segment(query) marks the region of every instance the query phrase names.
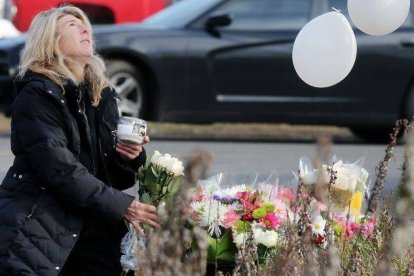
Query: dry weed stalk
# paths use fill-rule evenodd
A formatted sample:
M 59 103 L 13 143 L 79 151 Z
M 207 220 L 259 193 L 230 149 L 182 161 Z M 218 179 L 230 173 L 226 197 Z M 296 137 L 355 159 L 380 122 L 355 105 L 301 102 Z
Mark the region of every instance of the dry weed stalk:
M 305 266 L 305 262 L 303 257 L 300 253 L 300 247 L 301 239 L 299 235 L 298 236 L 297 226 L 293 224 L 288 224 L 285 231 L 285 235 L 279 249 L 277 255 L 273 259 L 268 262 L 263 270 L 263 275 L 269 276 L 274 275 L 299 275 L 303 274 L 303 267 Z
M 137 274 L 142 275 L 204 275 L 206 270 L 208 239 L 207 233 L 201 228 L 197 226 L 188 227 L 188 219 L 190 215 L 189 197 L 188 192 L 201 176 L 205 175 L 210 165 L 211 159 L 211 155 L 205 152 L 198 152 L 190 161 L 185 170 L 193 183 L 186 181 L 182 184 L 172 200 L 166 205 L 165 210 L 164 219 L 160 228 L 152 232 L 149 236 L 145 260 L 142 262 L 141 267 Z M 195 247 L 195 250 L 191 250 L 190 247 Z
M 337 275 L 341 268 L 338 253 L 338 249 L 334 244 L 333 240 L 332 213 L 331 209 L 332 205 L 332 195 L 333 197 L 332 187 L 335 183 L 337 178 L 337 172 L 333 170 L 333 164 L 327 167 L 327 170 L 330 177 L 327 191 L 325 186 L 321 185 L 317 185 L 315 191 L 315 198 L 322 202 L 327 202 L 327 222 L 325 226 L 325 230 L 327 239 L 327 246 L 326 250 L 318 249 L 319 268 L 319 275 Z M 315 167 L 319 168 L 323 164 L 331 163 L 332 155 L 332 148 L 333 144 L 331 138 L 327 136 L 323 136 L 318 138 L 316 146 L 316 150 L 317 156 L 313 157 Z
M 309 199 L 303 199 L 302 189 L 303 187 L 303 181 L 299 175 L 297 194 L 294 208 L 299 210 L 298 214 L 295 213 L 293 220 L 296 221 L 296 216 L 299 215 L 298 223 L 288 223 L 286 227 L 282 242 L 276 256 L 268 262 L 263 270 L 263 275 L 312 275 L 318 271 L 318 256 L 315 252 L 315 248 L 312 235 L 308 228 L 310 221 L 309 207 L 310 203 Z
M 246 241 L 238 250 L 235 261 L 236 261 L 236 266 L 233 272 L 233 276 L 253 276 L 258 275 L 258 260 L 257 247 L 254 240 L 253 233 L 248 233 Z
M 378 208 L 379 202 L 379 195 L 383 188 L 388 169 L 388 163 L 393 156 L 393 150 L 397 142 L 399 133 L 405 130 L 408 124 L 408 120 L 402 119 L 396 121 L 395 126 L 390 136 L 390 140 L 386 148 L 384 159 L 381 161 L 376 169 L 376 173 L 377 177 L 368 200 L 367 208 L 363 222 L 364 222 L 369 213 L 375 214 Z M 357 245 L 361 242 L 362 236 L 362 228 L 357 232 L 357 237 L 353 244 L 350 256 L 350 261 L 345 269 L 345 274 L 350 275 L 354 273 L 361 273 L 361 263 L 358 262 L 363 260 L 361 258 L 361 252 Z M 382 258 L 382 252 L 388 248 L 386 244 L 380 249 L 378 249 L 377 255 L 371 257 L 379 260 L 382 259 L 382 263 L 377 268 L 377 272 L 381 274 L 393 275 L 389 258 Z M 388 220 L 390 214 L 386 212 L 385 216 L 381 216 L 381 219 Z M 378 241 L 379 236 L 374 240 Z M 384 242 L 387 243 L 386 239 Z
M 401 131 L 401 130 L 406 128 L 408 124 L 408 120 L 402 119 L 401 120 L 397 120 L 392 132 L 390 135 L 390 140 L 386 148 L 384 159 L 381 161 L 376 169 L 376 173 L 377 177 L 374 185 L 372 189 L 371 194 L 368 200 L 368 205 L 367 212 L 374 213 L 377 208 L 378 204 L 378 197 L 380 193 L 384 186 L 385 180 L 387 173 L 389 160 L 393 157 L 393 149 L 397 143 L 397 139 L 398 135 Z
M 166 215 L 167 219 L 162 224 L 161 229 L 158 229 L 149 235 L 147 254 L 140 270 L 140 275 L 185 275 L 204 274 L 206 266 L 207 248 L 208 246 L 207 235 L 204 230 L 197 226 L 192 229 L 187 228 L 189 208 L 186 203 L 188 200 L 186 193 L 187 188 L 185 184 L 178 192 L 177 196 L 170 203 L 166 205 Z M 193 242 L 195 242 L 199 250 L 189 251 L 188 250 Z
M 399 120 L 397 126 L 399 126 L 399 132 L 404 131 L 408 135 L 405 135 L 406 142 L 404 160 L 402 167 L 401 181 L 399 189 L 399 197 L 395 205 L 395 229 L 393 218 L 386 206 L 382 218 L 386 220 L 382 225 L 389 228 L 384 230 L 384 235 L 389 236 L 384 239 L 383 251 L 384 253 L 375 273 L 380 274 L 395 275 L 396 272 L 392 265 L 392 257 L 398 256 L 400 258 L 407 248 L 412 242 L 412 238 L 413 228 L 410 224 L 410 218 L 406 215 L 412 212 L 412 205 L 414 202 L 414 181 L 413 174 L 414 157 L 413 153 L 414 147 L 414 133 L 412 133 L 412 123 L 409 124 L 408 120 Z M 388 225 L 384 224 L 388 222 Z
M 401 258 L 407 250 L 408 246 L 412 244 L 413 240 L 414 226 L 412 221 L 413 217 L 407 214 L 412 214 L 414 202 L 414 140 L 413 121 L 408 125 L 407 121 L 404 121 L 407 130 L 405 138 L 406 142 L 405 149 L 404 162 L 402 168 L 402 172 L 401 181 L 399 189 L 398 199 L 395 205 L 395 228 L 390 239 L 393 242 L 384 244 L 386 254 L 382 261 L 380 268 L 379 273 L 386 272 L 387 267 L 391 267 L 391 256 L 395 256 Z

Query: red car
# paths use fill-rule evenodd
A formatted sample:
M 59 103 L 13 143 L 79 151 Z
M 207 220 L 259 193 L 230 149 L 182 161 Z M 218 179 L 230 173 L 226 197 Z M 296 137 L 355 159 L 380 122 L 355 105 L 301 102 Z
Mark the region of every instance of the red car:
M 72 4 L 82 9 L 86 13 L 93 24 L 108 24 L 123 23 L 138 22 L 152 14 L 162 9 L 171 3 L 171 0 L 88 0 L 29 0 L 12 0 L 16 11 L 12 20 L 17 29 L 22 32 L 27 31 L 34 16 L 41 11 L 64 4 Z

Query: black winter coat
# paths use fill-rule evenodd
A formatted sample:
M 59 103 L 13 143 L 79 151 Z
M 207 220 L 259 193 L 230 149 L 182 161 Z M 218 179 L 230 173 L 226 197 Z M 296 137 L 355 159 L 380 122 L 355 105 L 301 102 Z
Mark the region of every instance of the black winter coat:
M 120 191 L 130 187 L 135 183 L 137 167 L 145 162 L 145 151 L 135 161 L 124 162 L 115 151 L 116 141 L 115 132 L 119 116 L 116 104 L 116 93 L 109 88 L 103 90 L 101 100 L 97 109 L 97 154 L 105 172 L 104 177 L 100 180 L 94 176 L 79 162 L 80 142 L 79 126 L 74 117 L 73 108 L 69 108 L 66 95 L 72 95 L 78 93 L 76 85 L 65 87 L 65 92 L 52 81 L 39 74 L 31 74 L 17 85 L 19 93 L 15 101 L 12 112 L 12 121 L 11 146 L 15 159 L 0 187 L 0 275 L 58 275 L 78 237 L 85 219 L 90 217 L 111 223 L 119 222 L 134 198 Z M 78 113 L 84 112 L 79 108 Z

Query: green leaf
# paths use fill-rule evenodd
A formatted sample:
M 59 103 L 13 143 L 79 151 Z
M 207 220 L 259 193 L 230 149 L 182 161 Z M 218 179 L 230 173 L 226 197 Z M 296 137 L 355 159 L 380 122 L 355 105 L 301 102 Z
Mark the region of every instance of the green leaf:
M 144 165 L 145 168 L 148 168 L 151 164 L 151 160 L 152 156 L 147 156 L 146 161 Z
M 159 176 L 159 172 L 156 168 L 155 166 L 151 166 L 150 169 L 153 175 L 158 178 Z
M 148 188 L 148 189 L 151 193 L 153 195 L 158 193 L 158 190 L 159 184 L 155 182 L 150 182 L 150 184 L 149 182 L 147 186 Z
M 140 202 L 145 203 L 151 203 L 151 197 L 149 193 L 145 193 L 141 196 L 140 201 Z
M 208 263 L 215 263 L 217 257 L 217 263 L 233 263 L 235 260 L 235 256 L 237 249 L 232 239 L 230 230 L 226 230 L 221 238 L 217 239 L 209 237 L 209 242 L 208 255 L 207 259 Z
M 157 191 L 157 185 L 154 186 L 153 183 L 157 183 L 158 177 L 152 173 L 152 170 L 148 170 L 146 176 L 145 174 L 145 179 L 143 179 L 147 188 L 152 191 L 155 192 Z

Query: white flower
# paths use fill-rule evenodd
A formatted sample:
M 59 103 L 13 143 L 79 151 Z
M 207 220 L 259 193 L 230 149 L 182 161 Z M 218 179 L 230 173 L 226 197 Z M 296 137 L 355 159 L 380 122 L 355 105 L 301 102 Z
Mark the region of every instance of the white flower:
M 206 209 L 206 207 L 209 202 L 201 201 L 194 201 L 193 203 L 192 201 L 190 205 L 191 207 L 195 212 L 200 213 L 204 212 Z
M 164 155 L 157 151 L 154 151 L 154 155 L 151 158 L 151 163 L 160 167 L 164 168 L 168 171 L 174 174 L 174 176 L 184 175 L 184 167 L 181 161 L 177 158 L 173 157 L 169 154 L 164 154 Z
M 168 154 L 164 154 L 160 160 L 159 165 L 164 168 L 167 168 L 169 163 L 171 162 L 171 158 L 172 158 L 170 154 L 166 153 Z
M 206 203 L 205 210 L 204 212 L 199 214 L 199 222 L 200 226 L 209 228 L 208 229 L 208 233 L 212 236 L 214 233 L 217 237 L 221 235 L 220 226 L 224 226 L 224 216 L 229 209 L 229 206 L 223 204 L 217 201 L 213 200 L 210 200 L 212 201 Z
M 268 230 L 259 225 L 255 225 L 252 227 L 253 233 L 253 234 L 256 244 L 262 244 L 268 248 L 276 246 L 278 241 L 278 234 L 276 231 Z
M 326 220 L 319 214 L 312 216 L 311 226 L 313 234 L 318 234 L 322 236 L 325 236 L 325 233 L 324 228 L 325 230 Z
M 233 241 L 237 247 L 241 247 L 240 246 L 244 245 L 248 237 L 247 233 L 243 233 L 235 234 L 235 232 L 233 232 Z
M 175 176 L 184 175 L 184 168 L 182 162 L 176 158 L 171 158 L 168 163 L 166 169 L 170 172 L 174 174 Z
M 220 194 L 226 196 L 230 197 L 235 198 L 237 193 L 240 192 L 244 192 L 246 191 L 246 187 L 243 183 L 243 185 L 236 185 L 232 187 L 225 189 L 221 190 Z
M 155 150 L 153 156 L 151 158 L 151 163 L 155 164 L 153 165 L 158 165 L 158 166 L 160 165 L 160 161 L 162 157 L 162 155 L 159 151 Z

